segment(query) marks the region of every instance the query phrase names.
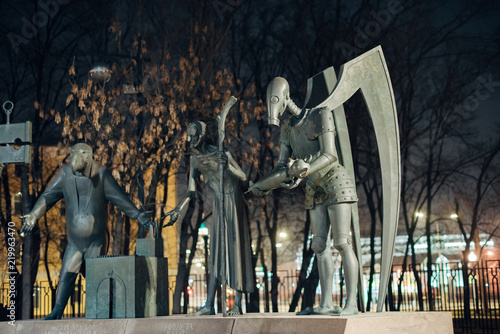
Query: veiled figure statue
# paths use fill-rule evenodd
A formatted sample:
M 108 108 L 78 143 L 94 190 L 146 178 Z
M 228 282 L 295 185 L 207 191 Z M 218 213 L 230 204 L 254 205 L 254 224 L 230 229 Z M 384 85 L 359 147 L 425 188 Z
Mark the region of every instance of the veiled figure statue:
M 246 176 L 229 152 L 219 153 L 218 147 L 207 142 L 206 133 L 206 123 L 199 121 L 190 123 L 187 129 L 187 137 L 192 153 L 190 160 L 190 171 L 188 188 L 187 192 L 175 209 L 167 213 L 171 218 L 167 226 L 173 225 L 177 220 L 181 211 L 195 194 L 197 181 L 201 173 L 204 182 L 211 188 L 214 194 L 212 217 L 212 225 L 210 231 L 210 246 L 209 269 L 210 273 L 206 303 L 201 309 L 190 315 L 215 315 L 214 301 L 218 281 L 224 281 L 236 292 L 234 306 L 227 314 L 232 315 L 242 314 L 241 304 L 243 292 L 250 294 L 253 290 L 253 274 L 251 260 L 251 250 L 249 238 L 249 229 L 246 211 L 242 193 L 239 186 L 239 181 L 246 181 Z M 220 164 L 224 165 L 224 175 L 223 179 L 224 191 L 224 218 L 226 226 L 226 249 L 222 249 L 221 245 L 220 224 L 221 220 L 219 215 L 220 199 L 220 190 L 219 185 L 220 177 L 218 170 Z M 226 255 L 226 263 L 223 263 L 223 251 Z M 226 273 L 225 281 L 222 274 Z M 225 264 L 226 271 L 222 270 Z

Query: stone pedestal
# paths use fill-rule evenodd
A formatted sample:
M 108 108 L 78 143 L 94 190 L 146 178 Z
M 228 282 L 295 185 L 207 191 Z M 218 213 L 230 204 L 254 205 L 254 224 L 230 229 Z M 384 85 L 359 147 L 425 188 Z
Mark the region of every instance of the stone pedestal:
M 169 309 L 168 270 L 168 262 L 167 258 L 137 256 L 127 256 L 101 257 L 86 260 L 86 318 L 100 319 L 113 318 L 135 318 L 168 315 Z
M 160 238 L 140 238 L 136 240 L 136 255 L 140 256 L 149 257 L 154 257 L 163 258 L 163 240 Z
M 453 334 L 452 316 L 450 312 L 391 312 L 389 313 L 368 313 L 345 317 L 335 316 L 297 316 L 292 313 L 247 314 L 233 317 L 211 316 L 189 317 L 181 315 L 143 319 L 114 319 L 104 320 L 80 319 L 76 318 L 51 321 L 32 320 L 28 321 L 16 321 L 15 326 L 9 326 L 6 322 L 0 323 L 0 333 L 13 334 L 30 333 L 122 333 L 126 334 L 139 333 L 210 333 L 227 334 L 281 333 L 300 334 L 307 333 L 356 334 L 361 333 L 380 334 L 384 333 L 413 334 Z
M 107 256 L 90 259 L 86 261 L 86 318 L 93 319 L 126 318 L 136 318 L 162 316 L 169 315 L 168 259 L 163 257 L 163 241 L 161 237 L 161 229 L 157 229 L 155 238 L 152 225 L 149 232 L 149 238 L 140 238 L 136 240 L 136 255 L 130 256 Z
M 352 316 L 304 316 L 295 316 L 290 314 L 281 316 L 275 316 L 271 313 L 261 314 L 261 316 L 253 318 L 240 318 L 236 319 L 232 332 L 240 334 L 261 333 L 308 333 L 357 334 L 361 333 L 380 334 L 394 333 L 403 334 L 453 334 L 453 326 L 451 312 L 384 312 L 382 313 L 365 313 Z

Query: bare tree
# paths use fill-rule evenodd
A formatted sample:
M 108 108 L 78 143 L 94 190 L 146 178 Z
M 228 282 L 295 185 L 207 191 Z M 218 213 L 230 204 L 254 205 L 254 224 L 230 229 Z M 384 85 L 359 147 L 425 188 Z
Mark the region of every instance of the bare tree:
M 486 244 L 480 245 L 479 231 L 482 231 L 489 234 L 489 240 L 494 236 L 498 236 L 498 231 L 500 226 L 497 222 L 498 214 L 498 198 L 497 196 L 500 185 L 499 159 L 500 147 L 500 141 L 497 141 L 491 145 L 486 145 L 487 149 L 482 145 L 469 145 L 470 153 L 476 157 L 472 164 L 464 167 L 457 176 L 454 183 L 453 190 L 455 206 L 454 211 L 456 215 L 456 223 L 465 241 L 465 248 L 462 259 L 462 269 L 464 281 L 464 318 L 469 318 L 471 314 L 470 301 L 471 296 L 469 278 L 469 257 L 472 251 L 472 244 L 474 244 L 474 251 L 477 257 L 476 266 L 481 259 L 483 250 Z M 474 155 L 478 150 L 480 154 Z

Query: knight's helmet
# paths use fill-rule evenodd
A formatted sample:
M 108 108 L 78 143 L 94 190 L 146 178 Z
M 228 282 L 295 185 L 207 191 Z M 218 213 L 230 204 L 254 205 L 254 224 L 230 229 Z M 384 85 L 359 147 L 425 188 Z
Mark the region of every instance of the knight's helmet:
M 281 77 L 276 77 L 269 83 L 266 94 L 268 114 L 268 121 L 269 125 L 280 126 L 280 118 L 287 108 L 291 110 L 296 115 L 300 114 L 301 109 L 294 103 L 290 96 L 290 89 L 287 80 Z M 307 86 L 307 93 L 306 97 L 305 108 L 313 108 L 327 99 L 333 91 L 337 82 L 335 72 L 333 67 L 330 67 L 308 79 Z
M 268 86 L 266 95 L 268 114 L 268 121 L 269 125 L 273 125 L 279 127 L 280 123 L 279 117 L 283 114 L 291 100 L 289 92 L 289 85 L 286 79 L 280 77 L 276 77 L 270 82 Z

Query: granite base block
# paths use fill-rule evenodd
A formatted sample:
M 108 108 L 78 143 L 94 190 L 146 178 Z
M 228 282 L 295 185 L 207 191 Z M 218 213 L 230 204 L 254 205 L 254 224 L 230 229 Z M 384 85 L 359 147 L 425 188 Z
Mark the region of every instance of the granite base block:
M 385 312 L 383 313 L 368 313 L 345 317 L 335 316 L 297 316 L 292 313 L 279 313 L 249 314 L 233 317 L 211 316 L 189 317 L 184 315 L 164 316 L 148 318 L 128 319 L 90 319 L 78 318 L 48 321 L 35 320 L 17 321 L 14 327 L 5 322 L 0 323 L 0 333 L 18 334 L 31 333 L 49 334 L 70 333 L 108 334 L 113 333 L 122 333 L 126 334 L 139 333 L 164 333 L 175 334 L 215 333 L 219 334 L 246 333 L 250 334 L 259 333 L 320 333 L 343 334 L 365 333 L 376 334 L 388 333 L 427 334 L 453 334 L 452 316 L 450 312 Z

